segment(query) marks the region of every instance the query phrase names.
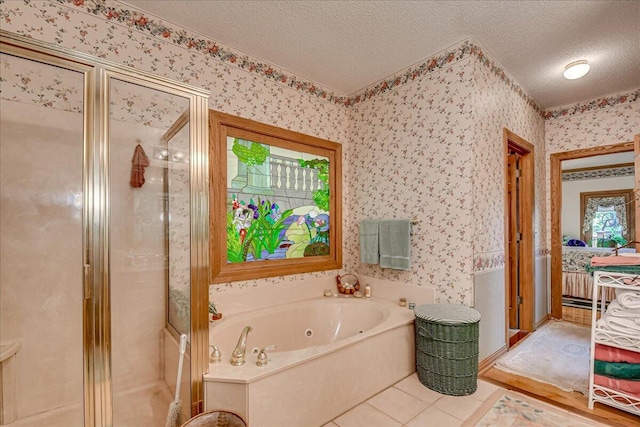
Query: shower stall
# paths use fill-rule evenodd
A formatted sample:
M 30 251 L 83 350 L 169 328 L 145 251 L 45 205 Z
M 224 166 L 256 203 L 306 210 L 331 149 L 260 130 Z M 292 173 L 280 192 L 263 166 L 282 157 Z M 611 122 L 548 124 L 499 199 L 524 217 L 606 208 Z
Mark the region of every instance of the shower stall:
M 201 411 L 202 377 L 207 365 L 208 233 L 208 175 L 206 109 L 206 91 L 72 51 L 2 32 L 0 119 L 0 426 L 163 426 L 176 386 L 179 334 L 189 336 L 181 387 L 182 410 L 185 418 Z

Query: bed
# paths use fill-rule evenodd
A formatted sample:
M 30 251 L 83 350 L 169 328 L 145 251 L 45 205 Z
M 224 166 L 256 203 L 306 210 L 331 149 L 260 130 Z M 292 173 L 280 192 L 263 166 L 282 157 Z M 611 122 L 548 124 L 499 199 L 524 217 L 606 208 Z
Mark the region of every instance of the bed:
M 586 271 L 586 266 L 589 265 L 592 257 L 601 257 L 613 255 L 613 248 L 607 248 L 580 247 L 568 246 L 563 246 L 562 259 L 562 287 L 563 297 L 591 300 L 593 289 L 593 278 L 592 274 Z M 612 301 L 615 297 L 615 289 L 607 286 L 606 301 Z M 621 252 L 635 252 L 635 249 L 627 248 L 618 250 Z

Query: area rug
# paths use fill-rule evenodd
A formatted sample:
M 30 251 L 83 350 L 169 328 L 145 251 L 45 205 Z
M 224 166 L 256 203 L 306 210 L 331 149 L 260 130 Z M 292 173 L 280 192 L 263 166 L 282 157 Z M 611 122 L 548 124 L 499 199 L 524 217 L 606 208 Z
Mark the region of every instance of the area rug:
M 463 427 L 505 427 L 514 426 L 523 427 L 534 426 L 557 427 L 591 427 L 602 424 L 570 414 L 555 407 L 534 399 L 503 390 L 498 390 L 489 397 L 463 425 Z
M 590 363 L 590 328 L 566 322 L 551 320 L 533 333 L 513 349 L 496 361 L 495 367 L 504 371 L 533 379 L 540 382 L 547 383 L 567 392 L 578 391 L 587 395 Z

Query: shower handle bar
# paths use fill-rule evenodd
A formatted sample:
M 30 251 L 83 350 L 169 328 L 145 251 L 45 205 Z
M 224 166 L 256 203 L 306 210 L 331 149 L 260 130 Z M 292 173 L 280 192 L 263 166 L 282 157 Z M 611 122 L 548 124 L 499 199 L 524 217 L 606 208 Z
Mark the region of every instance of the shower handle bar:
M 89 264 L 84 264 L 83 268 L 84 276 L 84 299 L 87 300 L 91 298 L 91 265 Z

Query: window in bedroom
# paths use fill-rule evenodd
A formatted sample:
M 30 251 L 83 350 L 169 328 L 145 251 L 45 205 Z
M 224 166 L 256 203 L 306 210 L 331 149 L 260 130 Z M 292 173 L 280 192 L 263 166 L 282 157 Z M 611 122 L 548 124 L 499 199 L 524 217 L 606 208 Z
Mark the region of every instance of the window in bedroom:
M 581 208 L 582 240 L 592 247 L 612 247 L 624 245 L 628 241 L 635 240 L 635 212 L 632 205 L 633 199 L 633 190 L 615 190 L 592 192 L 580 192 Z
M 597 211 L 594 216 L 592 223 L 592 242 L 595 241 L 597 246 L 610 245 L 612 240 L 620 244 L 624 244 L 624 239 L 622 231 L 622 226 L 613 206 L 599 206 Z

